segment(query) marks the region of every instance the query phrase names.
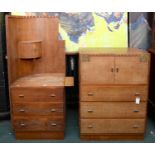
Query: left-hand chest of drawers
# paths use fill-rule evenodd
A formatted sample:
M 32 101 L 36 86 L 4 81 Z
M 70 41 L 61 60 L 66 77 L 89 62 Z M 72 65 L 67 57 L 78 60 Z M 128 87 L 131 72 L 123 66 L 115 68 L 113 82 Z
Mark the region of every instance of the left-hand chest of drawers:
M 13 128 L 18 139 L 27 139 L 34 138 L 43 139 L 41 138 L 48 139 L 60 139 L 64 138 L 64 134 L 65 112 L 65 100 L 65 94 L 64 90 L 63 81 L 64 83 L 63 78 L 59 77 L 62 81 L 56 82 L 54 81 L 58 79 L 58 77 L 54 78 L 52 74 L 41 74 L 37 76 L 37 78 L 33 76 L 29 76 L 25 79 L 26 78 L 22 78 L 18 80 L 12 85 L 10 90 L 12 110 L 12 118 Z M 41 77 L 45 80 L 43 80 L 39 81 Z
M 72 79 L 70 78 L 65 77 L 66 70 L 65 67 L 65 46 L 64 41 L 58 39 L 58 20 L 56 17 L 34 16 L 6 16 L 7 48 L 9 85 L 11 108 L 11 116 L 13 129 L 15 133 L 17 139 L 63 139 L 65 130 L 64 123 L 65 125 L 65 86 L 69 86 L 70 79 L 72 84 Z

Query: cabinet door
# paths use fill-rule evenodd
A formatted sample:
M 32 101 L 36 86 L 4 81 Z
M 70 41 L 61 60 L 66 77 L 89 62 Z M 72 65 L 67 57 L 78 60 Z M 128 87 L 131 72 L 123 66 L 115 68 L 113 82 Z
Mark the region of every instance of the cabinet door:
M 113 84 L 114 82 L 114 57 L 110 56 L 92 55 L 81 55 L 80 58 L 80 73 L 79 71 L 80 77 L 80 83 L 83 84 Z
M 115 57 L 115 84 L 146 84 L 148 83 L 149 67 L 149 56 L 147 55 L 143 56 L 125 56 Z

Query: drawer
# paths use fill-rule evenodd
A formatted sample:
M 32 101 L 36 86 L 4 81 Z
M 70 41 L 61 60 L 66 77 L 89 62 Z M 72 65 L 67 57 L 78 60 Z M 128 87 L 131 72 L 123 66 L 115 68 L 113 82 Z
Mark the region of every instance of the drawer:
M 149 87 L 141 85 L 143 86 L 81 86 L 80 91 L 80 101 L 135 101 L 136 97 L 140 97 L 141 101 L 147 101 L 148 89 L 148 88 Z
M 85 118 L 120 118 L 144 118 L 146 115 L 146 102 L 141 102 L 140 104 L 136 104 L 133 102 L 81 102 L 80 105 L 80 117 Z
M 145 125 L 145 119 L 81 119 L 80 124 L 80 129 L 81 133 L 144 133 Z
M 63 131 L 64 129 L 64 119 L 60 119 L 60 118 L 55 119 L 48 117 L 30 117 L 32 118 L 28 117 L 14 117 L 13 122 L 13 126 L 16 132 L 17 131 Z
M 16 115 L 24 116 L 29 115 L 42 115 L 59 116 L 63 116 L 64 112 L 64 107 L 63 102 L 53 103 L 48 103 L 42 102 L 36 103 L 38 102 L 35 102 L 31 103 L 14 103 L 12 104 L 13 114 Z
M 12 102 L 20 102 L 18 103 L 25 102 L 31 102 L 35 101 L 40 102 L 55 102 L 64 101 L 64 88 L 11 88 L 11 98 Z

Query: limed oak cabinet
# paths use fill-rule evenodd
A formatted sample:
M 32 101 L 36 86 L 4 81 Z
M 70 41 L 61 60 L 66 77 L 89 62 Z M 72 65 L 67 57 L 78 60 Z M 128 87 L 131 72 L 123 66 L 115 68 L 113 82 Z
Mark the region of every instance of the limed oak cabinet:
M 64 41 L 58 40 L 58 20 L 56 17 L 34 16 L 6 16 L 7 52 L 8 62 L 9 86 L 11 107 L 11 111 L 12 127 L 14 131 L 15 135 L 17 139 L 63 139 L 65 130 L 65 86 L 69 86 L 73 85 L 71 77 L 66 77 L 65 68 L 65 46 Z
M 93 140 L 126 139 L 142 139 L 144 136 L 146 120 L 146 116 L 148 95 L 148 81 L 150 61 L 150 55 L 146 51 L 142 51 L 137 49 L 127 48 L 118 48 L 114 49 L 110 48 L 81 48 L 79 51 L 79 60 L 80 102 L 80 135 L 81 139 Z

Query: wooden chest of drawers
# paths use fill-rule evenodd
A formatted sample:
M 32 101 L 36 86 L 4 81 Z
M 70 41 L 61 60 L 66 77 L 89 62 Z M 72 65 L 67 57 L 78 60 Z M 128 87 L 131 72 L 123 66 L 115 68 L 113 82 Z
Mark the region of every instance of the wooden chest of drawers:
M 81 139 L 85 139 L 92 140 L 96 139 L 100 140 L 107 139 L 141 139 L 144 137 L 146 117 L 148 94 L 148 79 L 149 73 L 150 57 L 148 53 L 137 49 L 124 48 L 120 49 L 102 48 L 94 49 L 84 48 L 80 49 L 79 64 L 80 94 L 80 135 Z
M 72 77 L 65 77 L 65 46 L 64 41 L 58 40 L 58 20 L 56 17 L 34 16 L 25 17 L 25 16 L 6 16 L 7 47 L 8 65 L 9 83 L 9 87 L 11 107 L 11 116 L 13 129 L 15 133 L 17 139 L 63 139 L 65 131 L 65 86 L 72 86 Z

